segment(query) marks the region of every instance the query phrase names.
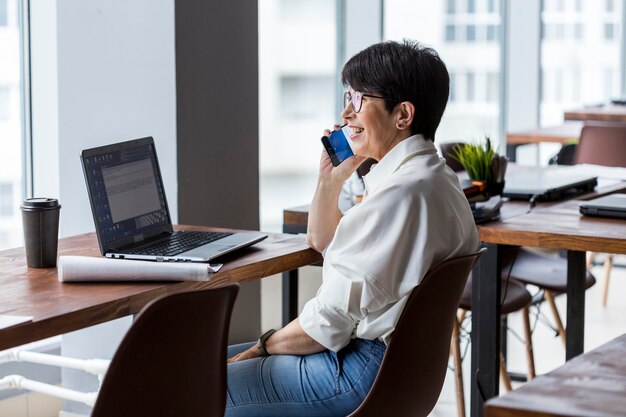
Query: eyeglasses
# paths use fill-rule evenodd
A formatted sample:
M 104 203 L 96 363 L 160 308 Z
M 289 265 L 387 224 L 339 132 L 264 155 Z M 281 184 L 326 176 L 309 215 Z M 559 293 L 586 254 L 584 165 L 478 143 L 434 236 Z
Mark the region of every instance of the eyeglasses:
M 367 94 L 355 91 L 353 95 L 349 92 L 345 92 L 343 98 L 344 96 L 344 107 L 351 103 L 354 112 L 359 113 L 361 109 L 362 105 L 362 101 L 363 97 L 377 98 L 380 99 L 394 101 L 391 99 L 385 98 L 385 97 Z

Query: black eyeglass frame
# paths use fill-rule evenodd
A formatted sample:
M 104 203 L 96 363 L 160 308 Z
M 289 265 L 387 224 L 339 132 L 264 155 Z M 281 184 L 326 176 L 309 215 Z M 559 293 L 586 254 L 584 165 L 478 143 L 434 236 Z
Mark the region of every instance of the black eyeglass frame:
M 397 100 L 369 94 L 358 92 L 355 91 L 355 95 L 360 93 L 361 97 L 359 103 L 359 107 L 360 108 L 356 109 L 352 100 L 353 96 L 349 91 L 346 91 L 343 96 L 344 100 L 344 107 L 348 105 L 349 102 L 352 106 L 352 108 L 355 113 L 359 113 L 361 111 L 363 102 L 362 98 L 365 97 L 376 98 L 388 101 L 397 101 Z

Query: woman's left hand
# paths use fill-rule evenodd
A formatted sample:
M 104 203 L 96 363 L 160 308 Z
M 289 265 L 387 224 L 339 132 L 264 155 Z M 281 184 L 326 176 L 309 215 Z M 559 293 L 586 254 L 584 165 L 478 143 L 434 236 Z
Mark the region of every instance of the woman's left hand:
M 261 354 L 257 344 L 256 344 L 244 351 L 228 359 L 227 358 L 227 363 L 232 363 L 245 360 L 254 358 L 262 356 L 261 355 Z

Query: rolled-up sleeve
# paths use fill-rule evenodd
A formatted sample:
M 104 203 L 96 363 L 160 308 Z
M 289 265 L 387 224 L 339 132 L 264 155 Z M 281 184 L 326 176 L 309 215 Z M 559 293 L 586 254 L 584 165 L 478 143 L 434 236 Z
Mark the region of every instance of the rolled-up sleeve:
M 304 331 L 315 340 L 326 348 L 337 352 L 348 344 L 361 320 L 370 312 L 388 303 L 389 299 L 379 290 L 375 284 L 363 278 L 363 273 L 356 273 L 353 269 L 328 263 L 324 267 L 324 281 L 316 296 L 306 304 L 299 317 L 300 324 Z

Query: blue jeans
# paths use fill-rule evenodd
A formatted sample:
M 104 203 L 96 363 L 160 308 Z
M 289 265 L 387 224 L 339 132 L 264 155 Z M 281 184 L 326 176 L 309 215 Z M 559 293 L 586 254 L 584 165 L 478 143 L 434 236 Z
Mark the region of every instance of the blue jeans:
M 385 350 L 384 342 L 377 340 L 354 339 L 338 353 L 326 350 L 316 354 L 303 356 L 287 355 L 276 355 L 227 364 L 228 387 L 226 417 L 238 416 L 245 417 L 260 416 L 269 417 L 296 416 L 300 417 L 347 416 L 359 406 L 369 391 L 378 372 Z M 231 346 L 227 349 L 229 358 L 253 345 L 253 342 Z

